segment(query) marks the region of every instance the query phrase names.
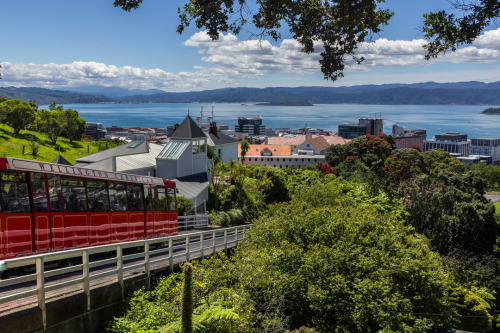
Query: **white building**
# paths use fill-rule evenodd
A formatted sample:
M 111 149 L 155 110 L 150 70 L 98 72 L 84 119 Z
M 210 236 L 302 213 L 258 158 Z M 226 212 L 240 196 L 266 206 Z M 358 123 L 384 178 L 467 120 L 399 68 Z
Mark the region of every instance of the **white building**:
M 244 166 L 253 164 L 264 165 L 285 169 L 287 168 L 294 167 L 300 168 L 312 164 L 325 163 L 325 155 L 313 155 L 305 154 L 301 155 L 297 154 L 292 154 L 292 150 L 290 145 L 270 145 L 263 144 L 259 145 L 249 145 L 249 149 L 243 161 Z
M 481 155 L 492 156 L 492 164 L 500 164 L 500 139 L 486 138 L 471 138 L 470 154 L 475 155 Z
M 434 139 L 424 141 L 424 152 L 433 149 L 440 149 L 444 150 L 450 154 L 454 156 L 461 156 L 465 157 L 469 156 L 470 152 L 471 142 L 467 140 L 467 134 L 463 134 L 454 132 L 448 132 L 448 133 L 436 135 Z
M 236 161 L 238 160 L 238 145 L 239 141 L 233 137 L 227 135 L 221 132 L 220 127 L 224 127 L 222 126 L 218 127 L 215 122 L 211 122 L 205 133 L 208 139 L 207 144 L 212 147 L 215 153 L 221 161 L 228 163 L 232 159 Z

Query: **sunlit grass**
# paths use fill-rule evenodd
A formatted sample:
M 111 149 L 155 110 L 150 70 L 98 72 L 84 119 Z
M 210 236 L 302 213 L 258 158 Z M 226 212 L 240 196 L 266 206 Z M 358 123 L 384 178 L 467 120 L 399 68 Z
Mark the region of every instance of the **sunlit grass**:
M 58 155 L 60 150 L 61 155 L 71 163 L 75 163 L 76 158 L 82 157 L 99 151 L 99 144 L 101 150 L 115 146 L 117 145 L 109 142 L 90 141 L 88 140 L 80 141 L 75 141 L 70 144 L 68 139 L 60 137 L 54 146 L 47 136 L 34 131 L 22 130 L 18 135 L 14 135 L 13 129 L 6 125 L 0 123 L 0 157 L 15 157 L 48 162 L 52 162 Z M 39 143 L 39 150 L 36 158 L 31 154 L 30 141 L 35 141 Z M 24 147 L 24 156 L 23 153 L 23 145 Z

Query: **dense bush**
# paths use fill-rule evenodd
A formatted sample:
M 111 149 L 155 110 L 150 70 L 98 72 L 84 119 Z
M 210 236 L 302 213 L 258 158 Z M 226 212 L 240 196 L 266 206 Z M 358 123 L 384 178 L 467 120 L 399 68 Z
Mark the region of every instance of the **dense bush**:
M 487 313 L 492 298 L 487 289 L 462 281 L 446 270 L 438 256 L 430 250 L 425 239 L 404 223 L 400 207 L 391 203 L 388 196 L 373 197 L 363 192 L 363 186 L 332 178 L 311 186 L 302 183 L 290 202 L 274 205 L 256 222 L 234 257 L 217 256 L 194 264 L 194 308 L 193 325 L 195 332 L 280 332 L 291 331 L 304 332 L 309 328 L 317 332 L 389 332 L 424 332 L 432 327 L 463 328 L 476 327 L 476 331 L 485 331 L 491 327 L 491 316 Z M 180 288 L 179 277 L 166 278 L 156 291 L 136 293 L 128 313 L 112 323 L 113 331 L 173 331 L 180 318 L 179 302 Z
M 217 212 L 212 212 L 209 217 L 210 223 L 215 225 L 222 226 L 237 225 L 245 222 L 245 218 L 242 210 L 238 209 L 232 209 L 226 212 L 225 211 Z

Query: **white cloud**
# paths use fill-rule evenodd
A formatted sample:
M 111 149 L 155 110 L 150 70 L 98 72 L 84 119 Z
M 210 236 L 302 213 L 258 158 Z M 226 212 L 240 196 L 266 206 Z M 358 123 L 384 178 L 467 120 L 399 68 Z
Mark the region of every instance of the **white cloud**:
M 147 69 L 128 66 L 119 67 L 102 63 L 77 61 L 67 64 L 3 63 L 2 71 L 3 79 L 0 83 L 5 86 L 35 86 L 55 88 L 68 86 L 91 85 L 117 86 L 131 88 L 153 88 L 169 90 L 187 90 L 199 88 L 210 88 L 216 85 L 236 85 L 242 79 L 257 79 L 273 74 L 298 75 L 316 74 L 320 72 L 319 59 L 323 48 L 320 42 L 315 43 L 316 52 L 309 54 L 303 53 L 301 44 L 291 39 L 282 40 L 277 46 L 265 40 L 240 40 L 233 34 L 221 34 L 219 40 L 213 42 L 205 32 L 197 32 L 184 42 L 185 46 L 196 48 L 206 66 L 194 66 L 192 72 L 168 72 L 158 68 Z M 420 39 L 410 40 L 390 40 L 382 38 L 370 43 L 359 45 L 358 56 L 365 59 L 361 65 L 356 65 L 352 59 L 346 58 L 346 72 L 370 71 L 377 67 L 433 66 L 436 62 L 461 63 L 493 63 L 500 60 L 500 28 L 486 32 L 476 40 L 473 46 L 468 46 L 430 61 L 424 60 L 426 40 Z
M 497 29 L 484 32 L 484 34 L 480 36 L 474 41 L 474 45 L 476 45 L 493 49 L 500 49 L 500 28 Z

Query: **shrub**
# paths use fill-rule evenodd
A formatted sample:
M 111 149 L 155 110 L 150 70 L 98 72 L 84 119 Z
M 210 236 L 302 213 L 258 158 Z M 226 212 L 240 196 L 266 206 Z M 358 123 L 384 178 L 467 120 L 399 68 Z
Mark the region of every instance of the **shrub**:
M 244 215 L 242 210 L 238 209 L 232 209 L 226 213 L 230 216 L 230 224 L 232 225 L 236 224 L 240 224 L 244 222 L 245 220 Z
M 209 218 L 211 224 L 220 226 L 224 227 L 229 225 L 231 221 L 230 215 L 225 212 L 217 212 L 219 213 L 214 213 L 210 214 Z

